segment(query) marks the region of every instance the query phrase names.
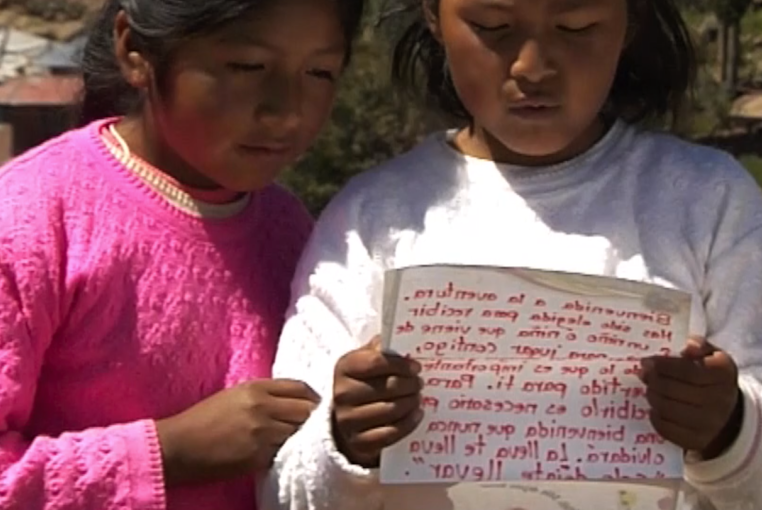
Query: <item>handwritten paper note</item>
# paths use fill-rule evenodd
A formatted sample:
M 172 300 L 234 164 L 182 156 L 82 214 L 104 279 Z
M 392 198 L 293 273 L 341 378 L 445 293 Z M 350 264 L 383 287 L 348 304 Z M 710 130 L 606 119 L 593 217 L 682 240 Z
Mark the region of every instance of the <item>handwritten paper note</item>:
M 682 477 L 682 455 L 679 449 L 663 441 L 650 425 L 644 387 L 637 376 L 640 358 L 650 355 L 674 355 L 681 350 L 686 340 L 691 297 L 684 293 L 647 284 L 598 277 L 520 269 L 431 266 L 389 271 L 385 285 L 383 341 L 387 349 L 417 358 L 423 365 L 425 420 L 413 434 L 382 454 L 381 479 L 383 483 L 484 482 L 528 480 L 643 479 Z
M 444 492 L 444 496 L 436 500 L 426 499 L 427 508 L 467 510 L 483 510 L 487 509 L 504 510 L 676 510 L 684 507 L 681 492 L 682 480 L 641 481 L 630 480 L 613 482 L 586 482 L 582 489 L 576 481 L 516 482 L 477 484 L 449 484 L 440 491 L 428 491 L 428 494 Z M 414 485 L 401 485 L 385 494 L 386 507 L 401 510 L 420 508 L 413 503 L 421 501 L 419 488 Z

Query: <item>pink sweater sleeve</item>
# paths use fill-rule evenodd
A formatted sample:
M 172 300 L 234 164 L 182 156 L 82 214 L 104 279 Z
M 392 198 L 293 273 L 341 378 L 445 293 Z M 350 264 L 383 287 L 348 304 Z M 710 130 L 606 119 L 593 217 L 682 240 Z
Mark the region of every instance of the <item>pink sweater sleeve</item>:
M 158 510 L 166 508 L 160 450 L 154 424 L 149 420 L 66 433 L 58 437 L 27 437 L 22 433 L 30 420 L 38 381 L 46 351 L 66 313 L 69 298 L 65 297 L 66 237 L 62 223 L 64 214 L 39 191 L 46 184 L 29 179 L 0 178 L 0 508 L 7 510 L 45 510 L 64 509 L 91 510 Z

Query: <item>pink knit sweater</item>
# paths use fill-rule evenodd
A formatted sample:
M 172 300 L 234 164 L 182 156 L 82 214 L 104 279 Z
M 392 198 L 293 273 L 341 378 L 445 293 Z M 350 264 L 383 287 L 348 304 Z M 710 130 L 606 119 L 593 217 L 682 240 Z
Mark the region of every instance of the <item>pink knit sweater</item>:
M 275 185 L 255 195 L 244 211 L 227 219 L 200 219 L 179 211 L 113 159 L 99 138 L 102 122 L 61 136 L 0 169 L 0 509 L 156 510 L 165 509 L 253 510 L 255 489 L 250 477 L 235 481 L 165 491 L 154 420 L 173 415 L 220 390 L 246 380 L 268 377 L 287 302 L 290 279 L 311 225 L 310 217 L 296 199 Z

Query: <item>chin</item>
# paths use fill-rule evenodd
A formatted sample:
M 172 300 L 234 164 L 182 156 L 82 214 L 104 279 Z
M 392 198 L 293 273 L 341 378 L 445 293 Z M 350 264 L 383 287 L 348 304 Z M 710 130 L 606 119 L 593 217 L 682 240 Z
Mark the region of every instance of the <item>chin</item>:
M 273 183 L 276 179 L 259 179 L 253 180 L 236 181 L 224 184 L 223 186 L 228 190 L 240 193 L 246 193 L 255 192 L 265 188 Z
M 551 158 L 562 153 L 571 145 L 565 141 L 559 141 L 555 144 L 553 140 L 543 140 L 535 138 L 524 142 L 515 140 L 504 144 L 511 152 L 529 158 Z
M 525 126 L 525 129 L 517 129 L 518 126 L 507 126 L 498 133 L 492 130 L 492 136 L 511 153 L 527 158 L 551 158 L 567 151 L 573 142 L 573 138 L 557 129 L 551 129 L 547 126 L 537 126 Z
M 241 193 L 256 192 L 274 183 L 283 169 L 282 167 L 259 165 L 257 168 L 252 165 L 228 167 L 224 175 L 220 175 L 217 180 L 218 184 L 228 190 Z

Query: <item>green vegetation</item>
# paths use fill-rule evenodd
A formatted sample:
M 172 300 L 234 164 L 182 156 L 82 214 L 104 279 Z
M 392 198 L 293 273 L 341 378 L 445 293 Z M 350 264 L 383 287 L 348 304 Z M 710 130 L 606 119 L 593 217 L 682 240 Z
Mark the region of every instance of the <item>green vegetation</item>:
M 741 22 L 742 33 L 749 34 L 753 36 L 762 36 L 762 8 L 757 10 L 748 12 Z
M 740 156 L 740 161 L 749 171 L 754 177 L 761 186 L 762 184 L 762 157 L 753 155 Z

